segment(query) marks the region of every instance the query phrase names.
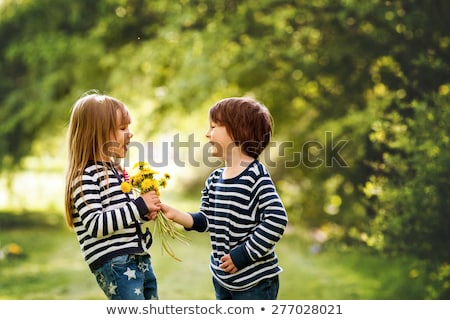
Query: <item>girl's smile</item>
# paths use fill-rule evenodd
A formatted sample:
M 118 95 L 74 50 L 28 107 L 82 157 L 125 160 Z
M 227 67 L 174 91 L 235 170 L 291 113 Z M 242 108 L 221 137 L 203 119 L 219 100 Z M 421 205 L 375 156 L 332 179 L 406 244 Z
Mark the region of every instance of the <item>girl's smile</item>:
M 118 126 L 115 131 L 111 132 L 111 146 L 108 150 L 110 156 L 116 158 L 125 158 L 129 143 L 134 134 L 129 127 L 130 123 L 123 123 L 121 114 L 118 110 L 117 117 Z

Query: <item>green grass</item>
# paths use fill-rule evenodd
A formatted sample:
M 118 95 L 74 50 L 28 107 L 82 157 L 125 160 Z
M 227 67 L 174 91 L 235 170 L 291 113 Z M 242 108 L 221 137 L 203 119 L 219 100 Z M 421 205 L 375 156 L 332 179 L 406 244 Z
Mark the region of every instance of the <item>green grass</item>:
M 280 276 L 280 288 L 279 299 L 286 300 L 411 299 L 421 299 L 424 295 L 424 287 L 420 276 L 414 279 L 409 276 L 416 262 L 402 257 L 391 259 L 366 253 L 324 251 L 317 254 L 310 253 L 299 234 L 299 230 L 291 230 L 280 242 L 277 247 L 280 263 L 284 270 Z M 53 215 L 33 214 L 19 215 L 0 213 L 0 247 L 10 243 L 16 243 L 24 249 L 25 257 L 0 260 L 0 299 L 57 299 L 61 300 L 82 299 L 105 299 L 83 260 L 74 234 L 70 231 Z M 159 243 L 155 242 L 151 252 L 153 264 L 158 280 L 160 300 L 213 300 L 214 296 L 210 272 L 208 266 L 210 248 L 208 235 L 194 232 L 187 233 L 191 241 L 189 246 L 179 243 L 173 243 L 174 250 L 182 262 L 175 261 L 160 249 Z

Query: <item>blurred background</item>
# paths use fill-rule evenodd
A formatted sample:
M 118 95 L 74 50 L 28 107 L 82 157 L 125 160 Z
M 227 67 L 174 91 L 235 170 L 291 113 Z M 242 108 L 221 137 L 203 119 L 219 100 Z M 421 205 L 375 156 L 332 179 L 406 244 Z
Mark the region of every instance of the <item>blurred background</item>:
M 183 210 L 197 211 L 200 191 L 209 172 L 221 163 L 206 159 L 205 152 L 208 107 L 220 99 L 232 96 L 252 96 L 271 110 L 275 122 L 273 142 L 260 159 L 268 166 L 289 215 L 289 228 L 279 244 L 279 255 L 283 268 L 280 299 L 450 299 L 450 186 L 449 177 L 450 149 L 450 30 L 448 26 L 450 2 L 443 0 L 430 1 L 276 0 L 245 1 L 223 0 L 98 0 L 4 0 L 0 2 L 0 168 L 2 187 L 0 191 L 0 299 L 104 299 L 82 259 L 74 234 L 64 226 L 63 216 L 65 155 L 65 137 L 71 106 L 84 92 L 94 89 L 122 100 L 133 114 L 134 142 L 124 163 L 129 167 L 136 161 L 149 161 L 174 177 L 162 197 Z M 161 255 L 156 244 L 154 257 L 162 299 L 214 299 L 208 267 L 209 242 L 207 235 L 190 234 L 193 245 L 177 247 L 183 260 L 181 264 Z

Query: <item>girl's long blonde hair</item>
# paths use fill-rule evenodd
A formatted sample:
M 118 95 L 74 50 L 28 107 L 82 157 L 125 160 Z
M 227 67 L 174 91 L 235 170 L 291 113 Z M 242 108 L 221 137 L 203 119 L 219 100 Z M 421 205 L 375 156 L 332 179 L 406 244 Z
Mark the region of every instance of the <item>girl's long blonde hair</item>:
M 68 161 L 66 170 L 65 193 L 65 214 L 67 225 L 73 229 L 73 222 L 72 215 L 73 207 L 72 192 L 75 187 L 74 182 L 83 172 L 89 161 L 104 161 L 109 158 L 105 148 L 111 140 L 111 135 L 121 124 L 118 123 L 118 116 L 121 115 L 121 122 L 127 123 L 131 122 L 130 115 L 127 108 L 124 103 L 115 98 L 94 92 L 87 92 L 73 104 L 67 135 Z M 81 185 L 81 178 L 78 183 Z

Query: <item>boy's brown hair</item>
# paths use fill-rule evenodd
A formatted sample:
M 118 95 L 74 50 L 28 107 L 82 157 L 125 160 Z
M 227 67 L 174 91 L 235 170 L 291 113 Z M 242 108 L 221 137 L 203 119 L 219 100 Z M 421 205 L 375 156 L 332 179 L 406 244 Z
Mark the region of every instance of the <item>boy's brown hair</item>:
M 273 124 L 273 119 L 268 109 L 261 103 L 249 97 L 231 97 L 219 101 L 212 106 L 209 111 L 209 120 L 227 128 L 227 132 L 234 141 L 237 146 L 241 146 L 243 152 L 256 159 L 270 142 L 272 136 Z

